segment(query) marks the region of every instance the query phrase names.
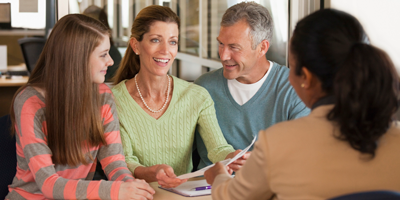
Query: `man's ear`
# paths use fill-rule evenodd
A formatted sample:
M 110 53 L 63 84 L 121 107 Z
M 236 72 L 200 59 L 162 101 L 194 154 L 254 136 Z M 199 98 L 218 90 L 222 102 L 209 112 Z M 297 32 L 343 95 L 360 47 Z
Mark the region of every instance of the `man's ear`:
M 270 45 L 269 41 L 267 40 L 263 40 L 259 45 L 259 55 L 261 56 L 265 56 L 265 55 L 269 49 Z
M 139 51 L 137 47 L 138 40 L 137 42 L 136 38 L 132 37 L 129 42 L 130 46 L 132 49 L 137 55 L 141 53 Z

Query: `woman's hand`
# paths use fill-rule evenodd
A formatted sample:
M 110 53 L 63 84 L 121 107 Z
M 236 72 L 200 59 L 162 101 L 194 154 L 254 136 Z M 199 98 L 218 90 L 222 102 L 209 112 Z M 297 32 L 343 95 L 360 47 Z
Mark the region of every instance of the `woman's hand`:
M 216 176 L 220 174 L 222 174 L 226 173 L 228 175 L 232 174 L 227 172 L 227 167 L 222 164 L 223 163 L 217 162 L 215 165 L 206 171 L 204 172 L 204 176 L 206 179 L 207 183 L 212 185 Z
M 158 184 L 165 188 L 173 188 L 178 186 L 183 183 L 187 181 L 189 179 L 182 179 L 176 178 L 176 176 L 172 167 L 168 166 L 170 165 L 160 164 L 162 165 L 157 165 L 156 172 L 156 178 L 158 182 Z
M 119 192 L 118 199 L 141 200 L 149 200 L 153 199 L 153 196 L 155 192 L 153 188 L 149 187 L 151 186 L 143 180 L 136 179 L 134 180 L 129 182 L 125 182 L 121 184 Z
M 228 170 L 231 174 L 232 172 L 230 171 L 237 171 L 244 165 L 246 161 L 249 157 L 251 154 L 251 152 L 247 151 L 243 156 L 239 158 L 235 161 L 228 165 L 229 169 Z M 226 156 L 226 159 L 235 157 L 238 153 L 239 154 L 242 150 L 239 149 L 234 152 L 231 153 Z

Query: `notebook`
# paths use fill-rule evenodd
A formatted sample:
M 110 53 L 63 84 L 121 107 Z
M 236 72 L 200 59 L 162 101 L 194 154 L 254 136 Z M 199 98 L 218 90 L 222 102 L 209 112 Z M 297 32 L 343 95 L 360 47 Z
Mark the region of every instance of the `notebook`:
M 201 180 L 191 181 L 188 181 L 180 185 L 175 188 L 164 188 L 160 186 L 159 187 L 159 188 L 178 194 L 187 197 L 192 197 L 199 196 L 210 195 L 211 193 L 211 189 L 201 190 L 198 191 L 194 190 L 196 187 L 209 186 L 211 185 L 209 183 L 208 185 L 205 179 Z

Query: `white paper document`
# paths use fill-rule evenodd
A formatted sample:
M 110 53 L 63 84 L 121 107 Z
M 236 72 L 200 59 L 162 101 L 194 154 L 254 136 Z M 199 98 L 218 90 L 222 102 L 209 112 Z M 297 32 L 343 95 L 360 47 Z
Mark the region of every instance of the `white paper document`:
M 220 162 L 226 166 L 230 164 L 236 160 L 244 155 L 253 145 L 256 140 L 256 135 L 250 145 L 241 151 L 241 152 L 231 159 L 227 159 Z M 199 176 L 204 175 L 204 172 L 210 168 L 214 166 L 214 164 L 208 166 L 194 172 L 181 175 L 176 178 L 182 179 L 185 179 Z
M 200 190 L 196 191 L 195 188 L 200 187 L 210 186 L 210 184 L 207 184 L 206 180 L 204 179 L 205 180 L 189 181 L 188 181 L 180 185 L 175 188 L 164 188 L 160 186 L 159 187 L 159 188 L 172 192 L 179 194 L 183 196 L 192 197 L 197 196 L 210 195 L 211 193 L 211 189 Z

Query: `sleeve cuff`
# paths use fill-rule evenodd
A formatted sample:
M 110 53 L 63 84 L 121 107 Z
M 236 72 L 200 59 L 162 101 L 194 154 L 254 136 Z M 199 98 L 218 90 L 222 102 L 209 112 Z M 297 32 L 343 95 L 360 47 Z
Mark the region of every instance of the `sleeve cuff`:
M 121 181 L 114 181 L 111 187 L 110 195 L 111 199 L 118 199 L 119 197 L 119 193 L 120 187 L 123 182 Z
M 134 172 L 137 167 L 141 166 L 145 167 L 143 165 L 136 163 L 127 163 L 127 166 L 130 171 L 131 171 L 132 175 L 132 176 L 136 178 Z
M 235 152 L 234 148 L 233 147 L 229 145 L 230 146 L 221 151 L 215 154 L 216 153 L 209 152 L 208 154 L 208 158 L 214 163 L 224 160 L 225 160 L 226 156 L 230 153 Z
M 232 177 L 226 174 L 220 174 L 216 176 L 214 180 L 213 187 L 214 185 L 216 186 L 228 180 L 232 179 Z
M 227 184 L 227 182 L 231 180 L 232 178 L 232 177 L 226 174 L 220 174 L 216 176 L 212 185 L 212 192 L 211 190 L 212 195 L 215 194 L 220 193 L 221 191 L 221 189 L 219 189 L 219 186 L 223 185 L 224 183 Z

